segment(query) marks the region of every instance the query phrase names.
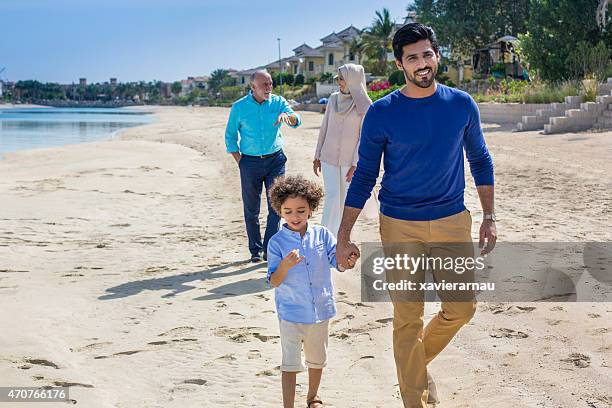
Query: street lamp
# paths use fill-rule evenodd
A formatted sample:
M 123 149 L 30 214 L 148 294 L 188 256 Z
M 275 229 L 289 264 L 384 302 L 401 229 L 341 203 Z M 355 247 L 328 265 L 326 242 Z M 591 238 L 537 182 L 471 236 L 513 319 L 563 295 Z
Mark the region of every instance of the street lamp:
M 283 68 L 281 62 L 281 47 L 280 43 L 281 39 L 279 38 L 277 38 L 278 43 L 279 63 L 279 70 L 280 68 L 279 76 L 280 92 L 280 96 L 284 95 L 283 94 L 283 82 L 282 78 Z

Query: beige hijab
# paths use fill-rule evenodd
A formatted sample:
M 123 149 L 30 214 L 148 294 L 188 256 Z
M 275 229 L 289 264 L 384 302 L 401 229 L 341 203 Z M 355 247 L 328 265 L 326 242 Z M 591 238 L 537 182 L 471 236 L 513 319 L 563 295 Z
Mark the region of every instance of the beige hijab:
M 360 115 L 365 115 L 372 102 L 367 93 L 365 77 L 363 66 L 355 64 L 346 64 L 339 67 L 338 71 L 345 81 L 347 85 L 350 94 L 346 95 L 339 92 L 336 102 L 337 112 L 341 113 L 350 111 L 354 105 Z

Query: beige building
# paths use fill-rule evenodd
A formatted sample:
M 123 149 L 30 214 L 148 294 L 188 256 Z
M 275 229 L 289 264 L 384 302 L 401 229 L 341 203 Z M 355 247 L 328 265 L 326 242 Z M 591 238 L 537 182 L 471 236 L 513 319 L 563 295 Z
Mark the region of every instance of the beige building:
M 238 72 L 237 75 L 238 84 L 245 86 L 249 85 L 251 73 L 258 69 L 265 69 L 272 74 L 281 70 L 294 75 L 303 74 L 306 80 L 317 77 L 324 73 L 336 74 L 338 66 L 348 63 L 361 63 L 358 57 L 351 52 L 351 45 L 354 40 L 360 37 L 361 31 L 352 25 L 337 33 L 333 32 L 320 39 L 322 44 L 314 48 L 305 43 L 293 49 L 294 55 L 277 60 L 262 66 Z
M 189 95 L 194 89 L 207 90 L 208 88 L 208 83 L 209 77 L 205 76 L 198 76 L 196 77 L 189 77 L 186 79 L 180 81 L 181 83 L 182 89 L 179 95 L 184 96 Z

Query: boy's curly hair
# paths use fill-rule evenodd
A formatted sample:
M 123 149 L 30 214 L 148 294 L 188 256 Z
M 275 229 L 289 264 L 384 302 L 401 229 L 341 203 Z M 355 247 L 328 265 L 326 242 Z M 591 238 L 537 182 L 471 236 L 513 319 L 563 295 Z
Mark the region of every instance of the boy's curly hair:
M 308 202 L 310 208 L 313 212 L 317 209 L 324 194 L 322 188 L 316 183 L 307 179 L 300 175 L 292 176 L 280 177 L 276 179 L 270 191 L 270 199 L 271 205 L 277 214 L 281 215 L 281 207 L 287 198 L 302 197 Z

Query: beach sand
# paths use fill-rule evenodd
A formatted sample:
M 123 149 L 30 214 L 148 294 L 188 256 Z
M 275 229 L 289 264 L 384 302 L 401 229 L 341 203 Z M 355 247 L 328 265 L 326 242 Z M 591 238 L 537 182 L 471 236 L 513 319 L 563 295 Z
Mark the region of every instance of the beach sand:
M 266 264 L 249 264 L 237 166 L 225 150 L 223 137 L 228 108 L 154 108 L 159 121 L 128 130 L 110 141 L 5 154 L 0 167 L 0 386 L 71 385 L 70 397 L 83 407 L 281 407 L 279 333 L 273 293 L 264 283 Z M 612 407 L 611 303 L 543 303 L 526 304 L 499 303 L 480 304 L 474 318 L 430 365 L 444 407 Z M 486 138 L 496 165 L 496 206 L 500 241 L 611 241 L 612 132 L 544 136 L 536 132 L 512 133 L 510 128 L 485 124 Z M 324 373 L 320 394 L 328 407 L 401 407 L 392 351 L 392 309 L 388 303 L 361 303 L 359 269 L 334 274 L 338 311 L 330 326 L 329 363 Z M 301 173 L 314 180 L 311 162 L 322 115 L 304 111 L 302 127 L 285 131 L 288 174 Z M 379 240 L 377 220 L 359 220 L 353 238 L 359 243 Z M 477 236 L 481 211 L 473 182 L 467 170 L 466 202 L 474 217 L 473 234 Z M 307 375 L 298 375 L 296 406 L 305 406 Z M 426 320 L 436 313 L 438 304 L 426 305 Z

